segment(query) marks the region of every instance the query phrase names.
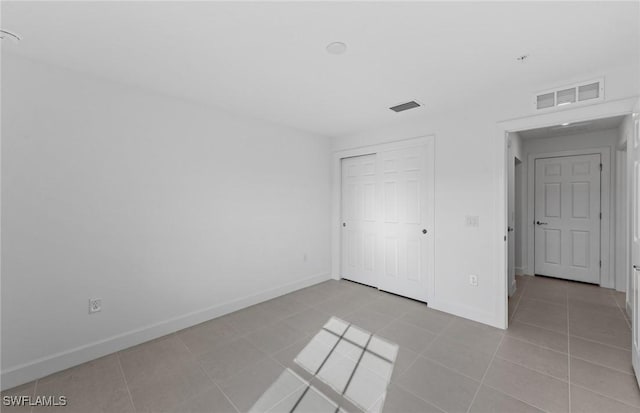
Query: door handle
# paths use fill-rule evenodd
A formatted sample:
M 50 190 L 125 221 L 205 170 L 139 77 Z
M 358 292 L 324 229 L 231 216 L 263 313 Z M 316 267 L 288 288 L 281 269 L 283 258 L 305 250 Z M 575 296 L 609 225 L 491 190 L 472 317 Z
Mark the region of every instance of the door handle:
M 634 270 L 640 270 L 640 266 L 636 265 L 634 265 L 632 266 Z
M 508 232 L 513 232 L 514 230 L 514 228 L 512 227 L 508 227 Z
M 536 225 L 547 225 L 548 223 L 546 222 L 536 221 Z
M 346 227 L 346 222 L 343 222 L 342 225 L 344 227 Z
M 427 234 L 428 231 L 426 229 L 422 229 L 422 233 L 425 234 Z

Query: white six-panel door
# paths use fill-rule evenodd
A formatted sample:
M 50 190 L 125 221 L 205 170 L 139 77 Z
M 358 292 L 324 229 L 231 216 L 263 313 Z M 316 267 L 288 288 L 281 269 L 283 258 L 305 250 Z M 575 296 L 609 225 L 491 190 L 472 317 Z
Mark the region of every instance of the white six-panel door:
M 535 169 L 535 274 L 551 276 L 579 281 L 600 284 L 600 154 L 536 159 Z
M 347 279 L 368 285 L 377 286 L 377 279 L 375 263 L 377 236 L 377 219 L 376 162 L 376 154 L 342 159 L 342 276 Z
M 433 142 L 406 148 L 382 151 L 375 154 L 342 159 L 342 245 L 341 274 L 343 278 L 373 286 L 386 291 L 427 302 L 429 294 L 429 286 L 433 269 Z
M 424 145 L 415 147 L 383 152 L 379 154 L 381 167 L 378 174 L 381 185 L 381 229 L 379 263 L 380 270 L 379 289 L 422 301 L 427 301 L 429 273 L 433 258 L 430 254 L 433 248 L 432 224 L 430 216 L 433 210 L 433 188 L 430 189 L 427 163 L 429 146 Z
M 632 288 L 632 361 L 636 377 L 640 384 L 640 322 L 639 318 L 640 314 L 639 310 L 640 278 L 640 120 L 636 115 L 634 122 L 634 131 L 627 146 L 628 156 L 628 167 L 630 170 L 630 216 L 631 232 L 630 236 L 631 250 L 631 265 L 630 272 Z

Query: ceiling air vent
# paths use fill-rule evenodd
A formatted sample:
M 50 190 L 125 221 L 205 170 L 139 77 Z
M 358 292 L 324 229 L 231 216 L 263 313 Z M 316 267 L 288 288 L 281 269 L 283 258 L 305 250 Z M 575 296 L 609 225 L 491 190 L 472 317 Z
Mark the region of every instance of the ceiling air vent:
M 597 102 L 603 100 L 604 96 L 604 78 L 592 80 L 541 92 L 536 94 L 534 100 L 534 106 L 536 110 L 546 110 L 557 109 L 563 107 L 572 106 Z
M 399 104 L 395 106 L 390 107 L 391 110 L 395 112 L 400 112 L 419 107 L 421 106 L 421 104 L 415 101 L 411 101 L 405 103 Z

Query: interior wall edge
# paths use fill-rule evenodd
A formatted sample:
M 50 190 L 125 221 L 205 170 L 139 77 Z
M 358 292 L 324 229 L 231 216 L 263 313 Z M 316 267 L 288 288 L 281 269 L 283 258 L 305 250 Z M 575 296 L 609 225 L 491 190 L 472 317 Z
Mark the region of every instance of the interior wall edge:
M 332 276 L 328 273 L 321 273 L 301 280 L 285 284 L 251 295 L 233 300 L 146 326 L 101 340 L 64 351 L 19 365 L 5 370 L 1 372 L 1 390 L 12 388 L 63 370 L 128 348 L 201 323 L 253 305 L 329 280 Z

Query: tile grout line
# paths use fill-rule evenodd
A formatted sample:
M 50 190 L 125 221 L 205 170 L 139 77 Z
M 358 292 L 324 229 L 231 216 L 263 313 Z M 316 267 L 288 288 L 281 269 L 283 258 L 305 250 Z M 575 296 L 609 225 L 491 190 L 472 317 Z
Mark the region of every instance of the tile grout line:
M 241 413 L 240 409 L 233 402 L 230 398 L 223 390 L 219 385 L 216 380 L 214 380 L 202 366 L 198 361 L 197 365 L 198 367 L 204 374 L 213 384 L 221 393 L 227 400 L 230 404 L 236 411 L 236 412 Z M 183 343 L 188 350 L 191 355 L 195 358 L 197 358 L 194 353 L 192 353 L 190 349 L 189 350 L 187 345 L 183 342 Z
M 411 369 L 415 363 L 419 360 L 422 355 L 422 353 L 428 350 L 439 337 L 441 337 L 446 327 L 441 330 L 441 332 L 436 334 L 433 340 L 421 351 L 416 351 L 409 349 L 417 354 L 417 357 L 405 368 L 403 373 L 401 373 L 395 381 L 397 382 L 400 378 L 403 375 Z M 395 384 L 410 392 L 410 390 L 405 388 L 398 383 Z M 449 325 L 450 324 L 454 321 L 450 321 Z M 424 400 L 421 396 L 420 399 Z M 431 330 L 426 330 L 429 331 Z
M 35 398 L 37 395 L 37 387 L 40 379 L 36 379 L 34 385 L 33 397 Z M 35 406 L 30 406 L 29 412 L 32 413 L 33 413 L 34 407 Z M 135 407 L 134 405 L 134 409 L 135 411 Z
M 352 325 L 352 324 L 347 322 L 348 324 L 347 326 L 325 357 L 323 361 L 313 374 L 312 380 L 317 377 L 320 371 L 334 352 L 337 347 L 340 343 L 347 332 Z M 303 399 L 311 386 L 311 382 L 310 380 L 302 394 L 297 400 L 292 408 L 291 407 L 290 413 L 293 413 L 297 407 Z
M 421 354 L 419 354 L 417 359 L 422 358 L 428 361 L 454 373 L 474 381 L 480 383 L 481 377 L 480 379 L 472 377 L 465 373 L 461 372 L 458 370 L 446 365 L 439 361 L 430 358 Z
M 284 364 L 271 355 L 270 354 L 270 358 L 284 369 L 297 377 L 304 383 L 309 387 L 311 387 L 316 390 L 318 389 L 311 383 L 316 376 L 312 376 L 310 380 L 308 380 L 289 367 Z M 330 390 L 334 391 L 336 396 L 341 399 L 340 402 L 336 402 L 336 400 L 326 394 L 321 393 L 331 401 L 338 404 L 338 409 L 345 400 L 349 401 L 345 397 L 341 395 L 333 388 L 329 386 Z M 293 394 L 295 394 L 295 390 L 293 392 L 284 397 L 274 404 L 274 406 Z M 306 372 L 311 375 L 311 373 L 303 367 L 299 365 Z M 291 346 L 287 346 L 285 349 L 294 345 L 293 343 Z
M 422 396 L 414 392 L 410 389 L 405 387 L 398 383 L 396 383 L 397 388 L 398 387 L 422 401 L 437 408 L 439 410 L 444 413 L 448 411 L 444 408 L 440 406 L 433 401 L 428 400 Z M 412 366 L 415 362 L 416 361 L 410 365 Z M 418 358 L 419 360 L 419 357 L 417 357 L 416 362 Z
M 358 368 L 360 365 L 370 343 L 373 336 L 372 332 L 371 334 L 370 332 L 367 342 L 364 347 L 354 368 L 352 371 L 350 376 L 342 392 L 342 396 L 343 394 L 346 398 L 346 393 Z M 393 366 L 393 362 L 390 362 L 391 366 Z
M 522 403 L 534 408 L 538 410 L 542 413 L 548 413 L 548 411 L 543 409 L 543 408 L 529 402 L 524 401 L 512 395 L 511 395 L 500 389 L 488 384 L 484 384 L 482 385 L 493 390 L 505 396 L 516 400 Z
M 525 282 L 523 284 L 522 290 L 519 297 L 518 296 L 517 302 L 512 315 L 510 316 L 512 317 L 508 317 L 508 322 L 512 320 L 514 318 L 517 311 L 524 296 L 524 294 L 526 291 L 527 285 L 529 281 Z
M 469 412 L 482 386 L 486 386 L 508 397 L 511 397 L 527 405 L 538 409 L 538 407 L 506 393 L 499 389 L 484 383 L 485 378 L 489 370 L 494 363 L 496 358 L 503 360 L 502 358 L 497 356 L 497 353 L 505 337 L 507 337 L 507 333 L 505 332 L 502 337 L 500 342 L 495 350 L 494 355 L 483 376 L 480 384 L 469 407 L 467 412 Z M 525 282 L 520 298 L 519 298 L 513 313 L 514 317 L 519 305 L 524 296 L 529 281 Z M 557 352 L 556 350 L 550 349 L 528 341 L 509 336 L 509 338 L 514 339 L 545 349 Z M 545 373 L 539 372 L 538 371 L 508 360 L 505 360 L 506 361 L 539 373 L 544 374 L 550 377 L 556 378 Z M 564 354 L 561 351 L 557 353 Z M 523 323 L 528 325 L 527 323 Z
M 637 410 L 640 409 L 640 406 L 631 404 L 629 402 L 618 399 L 591 389 L 578 384 L 573 385 L 585 391 L 589 392 L 607 399 L 613 401 L 623 404 Z
M 496 358 L 512 363 L 526 369 L 548 376 L 548 377 L 564 381 L 558 378 L 512 361 L 503 359 L 501 357 L 497 357 L 498 346 L 492 360 L 483 377 L 480 387 L 484 385 L 484 379 L 487 373 L 493 364 Z M 501 390 L 487 384 L 486 386 L 500 393 L 513 398 L 537 409 L 539 408 L 514 396 L 507 394 Z M 559 351 L 542 346 L 538 345 L 540 344 L 530 342 L 524 339 L 521 339 L 517 337 L 508 337 L 548 350 L 561 354 L 565 354 Z M 517 320 L 518 322 L 548 331 L 561 334 L 559 332 L 535 325 Z M 568 291 L 565 300 L 566 300 L 567 322 L 567 344 L 569 340 L 568 327 L 569 323 L 568 316 Z M 526 284 L 516 308 L 514 311 L 514 316 L 524 295 L 526 288 Z M 468 412 L 473 405 L 479 389 L 474 398 L 469 408 Z M 569 373 L 567 379 L 568 387 L 570 390 Z M 570 358 L 569 349 L 567 349 L 567 357 Z M 569 412 L 572 410 L 569 404 Z M 537 301 L 548 302 L 544 300 L 539 300 Z M 506 332 L 503 338 L 507 336 Z M 569 403 L 570 401 L 570 394 L 569 396 Z
M 629 349 L 624 347 L 616 346 L 615 344 L 605 343 L 601 341 L 595 340 L 594 339 L 572 334 L 572 336 L 578 338 L 582 340 L 589 341 L 593 343 L 601 344 L 606 346 L 613 347 L 617 349 L 630 351 Z M 513 321 L 517 321 L 518 323 L 525 324 L 528 326 L 538 328 L 552 333 L 561 334 L 565 334 L 557 330 L 553 330 L 547 327 L 539 326 L 541 325 L 531 323 L 531 322 L 519 320 L 510 320 Z M 532 344 L 537 344 L 523 338 L 519 338 L 520 340 L 525 341 Z M 612 318 L 618 319 L 618 317 L 609 317 Z M 607 314 L 599 313 L 605 316 Z M 566 323 L 568 324 L 569 319 Z M 549 348 L 548 346 L 544 348 Z
M 569 384 L 568 377 L 565 379 L 554 376 L 546 372 L 531 367 L 520 363 L 521 362 L 516 362 L 496 355 L 496 359 L 518 366 L 525 369 L 545 376 L 549 378 L 564 382 L 564 383 Z M 563 356 L 566 356 L 567 354 L 562 353 Z
M 410 310 L 401 312 L 400 315 L 394 317 L 393 315 L 374 310 L 370 311 L 386 315 L 388 315 L 393 318 L 381 327 L 370 333 L 378 335 L 379 332 L 392 324 L 397 321 L 402 321 L 401 318 L 415 310 Z M 434 333 L 432 331 L 416 325 L 412 323 L 407 322 L 407 324 L 411 324 L 413 326 L 431 332 L 429 333 Z M 358 309 L 348 314 L 350 315 L 365 308 L 369 304 L 365 304 L 365 305 Z M 386 293 L 382 290 L 378 290 L 380 293 Z M 428 309 L 428 303 L 424 303 Z M 380 300 L 380 297 L 375 298 Z
M 630 349 L 599 341 L 589 338 L 573 334 L 570 335 L 570 336 L 586 341 L 610 347 L 620 350 L 630 351 Z M 552 330 L 548 328 L 542 327 L 538 325 L 523 321 L 519 320 L 513 320 L 519 323 L 524 324 L 528 326 L 537 328 L 553 333 L 565 335 L 565 333 L 560 332 L 556 330 Z M 531 344 L 537 345 L 546 349 L 555 350 L 549 347 L 541 346 L 540 344 L 534 343 L 524 338 L 518 337 L 512 337 Z
M 401 373 L 395 381 L 395 385 L 413 395 L 419 399 L 435 407 L 443 412 L 447 411 L 432 401 L 428 400 L 419 395 L 415 393 L 398 382 L 399 379 L 415 365 L 422 355 L 423 352 L 428 350 L 438 338 L 442 336 L 447 327 L 455 321 L 455 319 L 449 322 L 438 334 L 437 332 L 435 337 L 427 346 L 422 352 L 416 352 L 417 356 L 405 369 L 403 373 Z M 447 367 L 443 366 L 444 368 L 454 371 Z M 430 361 L 432 360 L 423 357 Z
M 522 343 L 534 346 L 538 348 L 546 350 L 563 355 L 567 355 L 569 353 L 566 351 L 562 351 L 558 350 L 535 343 L 529 341 L 523 338 L 515 336 L 513 336 L 505 334 L 509 339 L 517 341 L 521 343 Z
M 596 366 L 615 371 L 616 372 L 624 374 L 631 376 L 634 376 L 633 372 L 630 373 L 630 372 L 602 364 L 600 362 L 596 362 L 585 358 L 573 355 L 571 355 L 571 357 L 584 362 L 595 365 Z
M 521 321 L 523 320 L 517 318 L 512 321 L 516 321 L 520 323 L 526 324 L 530 326 L 536 327 L 554 333 L 566 335 L 566 328 L 561 329 L 563 330 L 558 329 L 556 330 L 541 326 L 541 325 L 526 321 Z
M 309 387 L 313 387 L 311 383 L 313 376 L 311 380 L 307 380 L 292 369 L 286 366 L 273 357 L 274 356 L 269 355 L 269 358 L 277 364 L 284 368 L 283 374 L 285 370 L 286 371 L 293 375 L 301 381 L 306 388 L 305 393 Z M 279 404 L 283 401 L 288 398 L 292 395 L 296 393 L 299 388 L 298 388 L 285 395 L 280 398 L 277 402 L 273 403 L 273 406 L 269 409 L 271 409 Z
M 393 364 L 393 361 L 388 359 L 385 357 L 371 350 L 366 345 L 363 348 L 360 344 L 345 337 L 342 337 L 341 339 L 345 342 L 350 344 L 365 352 L 374 356 L 390 364 Z M 321 330 L 333 335 L 339 338 L 341 337 L 334 332 L 324 327 Z M 376 334 L 362 329 L 359 330 L 368 332 L 370 337 L 371 337 Z M 356 328 L 360 328 L 357 325 Z M 341 320 L 347 322 L 347 321 L 340 319 Z
M 623 317 L 625 320 L 629 328 L 631 329 L 631 324 L 627 317 L 626 308 L 626 292 L 625 295 L 625 308 L 623 309 L 618 302 L 618 300 L 614 298 L 615 303 L 616 301 L 616 305 L 620 311 L 623 315 Z
M 374 310 L 370 310 L 377 313 L 390 316 L 391 320 L 384 324 L 379 328 L 372 332 L 369 333 L 378 335 L 378 332 L 389 326 L 414 310 L 409 310 L 401 312 L 400 314 L 395 316 L 390 314 Z M 372 303 L 368 303 L 361 306 L 357 309 L 348 314 L 345 318 L 349 318 L 349 316 L 357 312 L 363 310 L 366 306 Z M 270 355 L 277 363 L 286 369 L 289 369 L 285 365 L 271 355 Z M 418 356 L 405 370 L 406 371 L 419 359 L 420 353 L 416 352 Z M 384 298 L 378 297 L 371 297 L 375 300 L 379 300 Z M 296 344 L 295 343 L 280 350 L 281 351 Z M 305 338 L 312 336 L 309 333 Z M 378 294 L 382 292 L 381 290 L 377 290 Z M 428 303 L 425 303 L 425 305 L 428 309 Z M 390 380 L 387 390 L 391 383 Z M 347 323 L 351 323 L 345 319 Z M 423 328 L 418 326 L 414 327 Z M 424 329 L 430 332 L 432 331 Z
M 214 385 L 221 393 L 227 400 L 234 409 L 239 413 L 241 412 L 240 410 L 231 399 L 224 391 L 216 381 L 212 379 L 206 371 L 200 366 L 199 367 L 204 373 L 213 383 Z
M 625 401 L 606 395 L 594 390 L 571 382 L 570 367 L 571 358 L 574 357 L 571 353 L 570 341 L 572 337 L 614 349 L 625 351 L 629 352 L 629 349 L 587 338 L 573 335 L 571 334 L 569 316 L 570 312 L 569 303 L 569 294 L 567 294 L 567 344 L 568 376 L 568 394 L 569 412 L 572 408 L 571 399 L 571 387 L 575 386 L 593 394 L 601 396 L 609 400 L 615 401 L 634 408 L 639 407 Z M 580 357 L 575 357 L 576 359 L 624 374 L 632 375 L 628 372 Z M 565 354 L 556 350 L 541 346 L 535 343 L 530 343 L 525 339 L 517 337 L 512 338 L 556 352 Z M 556 332 L 550 329 L 525 322 L 519 321 L 524 324 L 536 327 L 551 332 Z M 615 317 L 603 312 L 597 313 L 610 317 Z M 616 300 L 616 306 L 621 312 L 622 310 Z M 522 366 L 533 371 L 538 371 L 525 366 Z M 538 372 L 548 376 L 553 377 L 546 373 Z M 628 321 L 625 316 L 626 325 L 628 325 Z M 494 390 L 500 391 L 498 388 Z M 518 365 L 518 363 L 513 363 Z
M 233 402 L 230 398 L 223 390 L 219 385 L 216 380 L 214 380 L 202 366 L 198 360 L 198 356 L 191 350 L 178 334 L 176 334 L 176 337 L 181 344 L 185 347 L 187 351 L 193 358 L 196 363 L 199 370 L 203 372 L 203 373 L 213 384 L 221 393 L 227 400 L 230 404 L 236 411 L 237 413 L 241 413 L 240 409 Z
M 492 358 L 483 375 L 478 386 L 474 395 L 466 411 L 468 413 L 469 413 L 484 383 L 484 381 L 495 360 L 497 354 L 504 339 L 507 334 L 503 334 L 499 342 L 494 351 Z
M 119 368 L 123 378 L 127 392 L 129 396 L 130 401 L 135 412 L 137 409 L 134 403 L 132 396 L 125 373 L 124 372 L 120 357 L 120 352 L 116 352 L 116 357 L 118 361 Z
M 417 356 L 394 381 L 394 385 L 399 387 L 420 399 L 444 412 L 446 410 L 439 406 L 406 388 L 397 382 L 399 378 L 413 367 L 421 357 L 443 367 L 444 368 L 462 376 L 477 381 L 478 380 L 461 373 L 435 361 L 423 355 L 423 353 L 429 349 L 437 339 L 443 336 L 446 329 L 455 322 L 455 316 L 447 324 L 447 325 L 438 332 L 433 331 L 417 325 L 407 322 L 409 324 L 415 327 L 429 332 L 435 335 L 434 339 L 428 344 L 426 348 L 421 351 L 414 351 L 417 355 Z M 401 313 L 393 318 L 387 323 L 380 328 L 376 330 L 376 334 L 380 331 L 386 328 L 397 321 L 402 321 L 401 318 L 415 310 L 409 310 Z M 365 305 L 349 314 L 352 314 L 367 306 Z M 498 344 L 498 348 L 504 338 L 504 334 L 503 334 Z M 425 303 L 427 309 L 434 310 L 428 306 L 428 303 Z M 473 399 L 469 407 L 470 409 L 473 404 Z M 491 362 L 487 368 L 488 372 Z M 388 385 L 392 385 L 390 381 Z M 480 390 L 481 384 L 478 387 Z M 495 352 L 497 352 L 497 347 Z

